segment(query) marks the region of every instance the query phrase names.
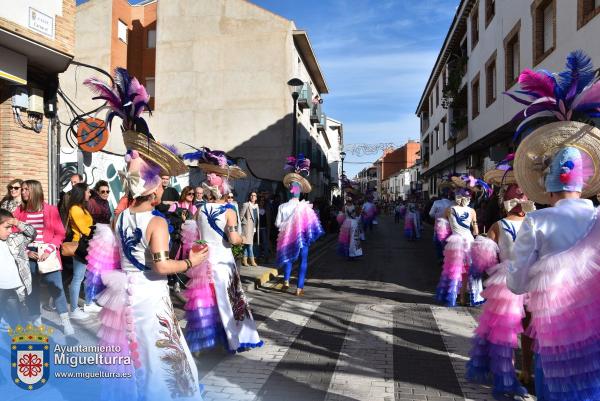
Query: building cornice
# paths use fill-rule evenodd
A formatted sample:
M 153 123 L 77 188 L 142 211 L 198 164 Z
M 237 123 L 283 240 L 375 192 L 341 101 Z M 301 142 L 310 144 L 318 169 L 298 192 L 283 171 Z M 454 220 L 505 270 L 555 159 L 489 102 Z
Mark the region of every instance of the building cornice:
M 311 77 L 316 88 L 320 94 L 328 94 L 328 88 L 315 54 L 312 47 L 307 34 L 305 30 L 293 30 L 292 33 L 295 46 Z

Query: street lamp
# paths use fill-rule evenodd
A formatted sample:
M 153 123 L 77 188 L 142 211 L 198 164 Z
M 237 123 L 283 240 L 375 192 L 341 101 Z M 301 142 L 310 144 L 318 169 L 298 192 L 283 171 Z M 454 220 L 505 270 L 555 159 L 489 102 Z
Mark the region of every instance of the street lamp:
M 342 175 L 344 171 L 344 160 L 346 156 L 346 152 L 342 151 L 343 152 L 340 152 L 341 165 Z
M 297 148 L 297 101 L 303 86 L 304 86 L 304 82 L 297 78 L 291 78 L 287 83 L 292 89 L 292 96 L 294 104 L 293 109 L 293 140 L 292 153 L 295 157 L 297 151 L 296 146 Z

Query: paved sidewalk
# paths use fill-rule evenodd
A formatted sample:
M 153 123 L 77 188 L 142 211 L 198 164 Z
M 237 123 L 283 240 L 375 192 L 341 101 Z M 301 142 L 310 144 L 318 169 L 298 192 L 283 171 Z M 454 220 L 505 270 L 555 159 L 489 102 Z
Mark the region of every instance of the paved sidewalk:
M 264 347 L 232 356 L 218 349 L 202 353 L 196 361 L 205 401 L 229 400 L 250 401 L 384 401 L 427 400 L 431 401 L 492 400 L 490 387 L 467 383 L 463 377 L 479 309 L 441 307 L 433 303 L 433 295 L 440 271 L 430 241 L 408 242 L 402 237 L 402 225 L 393 224 L 391 219 L 382 217 L 380 223 L 363 244 L 365 255 L 361 260 L 349 261 L 336 255 L 336 240 L 332 236 L 311 254 L 305 297 L 293 296 L 295 282 L 288 293 L 282 293 L 276 281 L 252 292 L 250 301 Z M 93 318 L 75 323 L 77 336 L 65 338 L 57 331 L 57 343 L 93 342 L 99 323 Z M 57 314 L 45 311 L 45 321 L 57 326 Z M 176 313 L 181 317 L 184 313 L 175 299 Z M 430 239 L 431 233 L 427 228 L 422 237 Z

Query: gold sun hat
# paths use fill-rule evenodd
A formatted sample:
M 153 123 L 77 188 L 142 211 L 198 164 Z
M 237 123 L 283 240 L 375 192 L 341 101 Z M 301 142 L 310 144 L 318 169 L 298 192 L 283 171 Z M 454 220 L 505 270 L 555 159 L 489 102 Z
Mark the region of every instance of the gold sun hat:
M 454 187 L 457 188 L 469 189 L 473 192 L 479 192 L 480 190 L 477 186 L 473 185 L 473 186 L 469 185 L 469 182 L 462 179 L 462 178 L 458 176 L 454 176 L 452 177 L 451 178 L 451 182 Z M 466 177 L 468 176 L 464 176 L 462 177 Z
M 514 184 L 517 182 L 515 177 L 514 170 L 509 170 L 491 169 L 484 174 L 484 181 L 492 185 L 496 185 L 498 186 Z
M 292 183 L 295 182 L 299 184 L 300 184 L 302 192 L 305 193 L 309 193 L 312 191 L 312 187 L 310 183 L 303 177 L 299 174 L 295 173 L 289 173 L 284 176 L 283 183 L 286 188 Z
M 516 181 L 528 197 L 535 202 L 543 204 L 550 204 L 550 196 L 547 191 L 545 181 L 550 163 L 557 153 L 562 149 L 569 147 L 578 149 L 585 163 L 591 171 L 588 173 L 581 192 L 583 198 L 593 197 L 600 192 L 600 175 L 598 171 L 600 164 L 600 130 L 590 125 L 575 121 L 559 121 L 542 126 L 523 139 L 516 151 L 514 166 Z
M 598 78 L 590 58 L 581 50 L 570 52 L 566 59 L 566 68 L 558 74 L 543 70 L 533 71 L 526 68 L 519 76 L 520 91 L 506 94 L 526 107 L 512 119 L 519 123 L 513 140 L 522 139 L 515 154 L 514 167 L 516 180 L 529 199 L 542 204 L 550 204 L 550 193 L 563 192 L 579 192 L 585 198 L 593 196 L 600 191 L 600 130 L 589 124 L 589 120 L 600 117 L 600 91 Z
M 515 176 L 514 171 L 512 164 L 514 160 L 514 153 L 510 153 L 502 160 L 496 164 L 495 168 L 488 170 L 484 175 L 484 181 L 491 185 L 501 186 L 505 186 L 517 183 Z
M 180 157 L 169 148 L 159 143 L 142 133 L 131 130 L 123 132 L 123 137 L 125 145 L 128 150 L 137 151 L 142 158 L 153 163 L 160 168 L 160 175 L 178 176 L 188 173 L 188 168 Z
M 197 167 L 201 169 L 207 174 L 212 173 L 230 179 L 239 179 L 244 178 L 248 175 L 228 157 L 225 152 L 217 150 L 212 150 L 206 147 L 198 148 L 194 147 L 195 151 L 183 155 L 183 159 L 189 161 L 197 161 Z

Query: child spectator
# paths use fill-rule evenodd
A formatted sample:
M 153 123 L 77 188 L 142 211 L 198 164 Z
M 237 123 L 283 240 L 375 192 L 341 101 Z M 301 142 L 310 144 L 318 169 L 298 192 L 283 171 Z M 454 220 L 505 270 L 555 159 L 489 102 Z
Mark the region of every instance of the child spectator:
M 32 293 L 32 282 L 27 253 L 27 246 L 35 240 L 37 234 L 35 229 L 30 225 L 19 221 L 13 217 L 12 213 L 4 209 L 0 209 L 0 262 L 2 266 L 0 270 L 0 316 L 13 328 L 24 320 L 22 317 L 27 315 L 22 309 L 26 296 Z M 19 231 L 12 232 L 16 226 Z

